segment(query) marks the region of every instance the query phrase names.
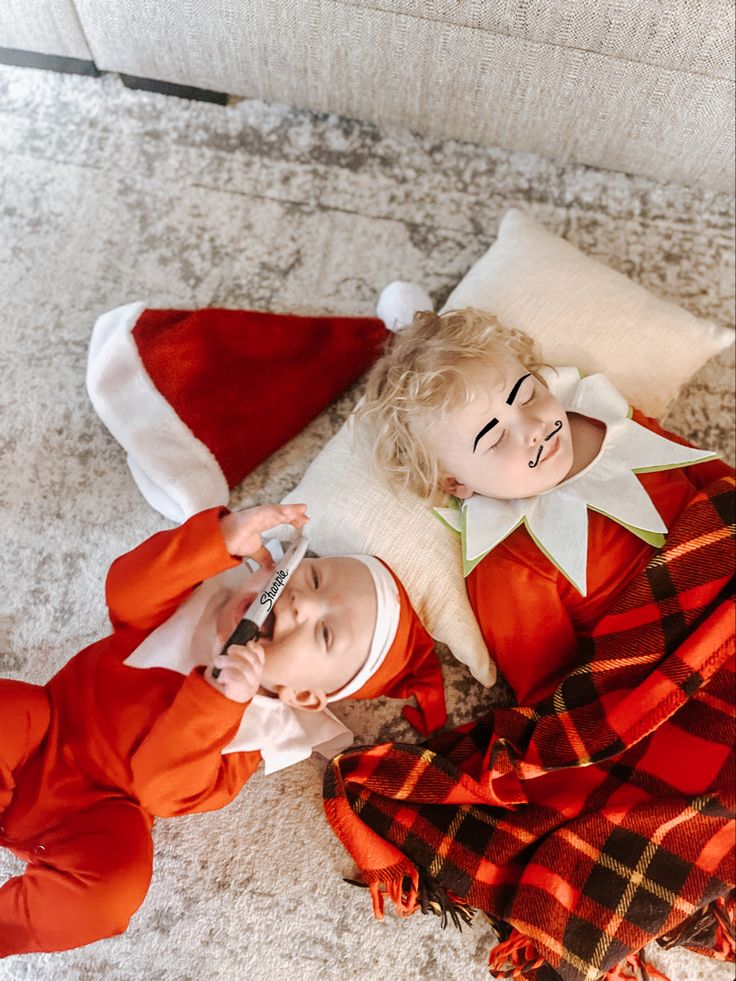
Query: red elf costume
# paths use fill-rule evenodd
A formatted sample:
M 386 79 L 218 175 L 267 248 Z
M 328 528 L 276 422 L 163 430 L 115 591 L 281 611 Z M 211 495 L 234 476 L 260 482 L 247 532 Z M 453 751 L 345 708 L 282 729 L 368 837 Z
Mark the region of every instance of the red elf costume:
M 25 872 L 0 886 L 0 955 L 68 949 L 122 932 L 147 893 L 152 867 L 151 829 L 154 819 L 221 808 L 236 796 L 263 758 L 269 773 L 308 757 L 314 747 L 330 757 L 350 744 L 353 735 L 330 713 L 296 711 L 275 698 L 258 695 L 246 705 L 228 699 L 204 680 L 201 665 L 208 663 L 218 646 L 213 611 L 218 601 L 251 574 L 239 558 L 228 554 L 218 525 L 223 509 L 215 508 L 197 514 L 176 529 L 160 532 L 112 564 L 105 588 L 113 633 L 77 654 L 44 687 L 0 679 L 0 713 L 4 721 L 0 750 L 0 843 L 28 863 Z M 378 615 L 370 654 L 357 676 L 329 699 L 416 696 L 417 708 L 405 707 L 406 716 L 426 734 L 445 722 L 441 673 L 431 638 L 425 633 L 403 590 L 386 566 L 370 556 L 357 557 L 369 567 L 376 591 Z
M 637 410 L 631 410 L 623 397 L 602 374 L 582 378 L 575 367 L 540 370 L 539 374 L 565 409 L 599 421 L 606 429 L 600 452 L 585 469 L 538 497 L 502 501 L 475 494 L 458 508 L 437 509 L 438 513 L 461 537 L 467 593 L 490 653 L 522 705 L 533 705 L 551 693 L 579 659 L 579 638 L 590 633 L 625 587 L 640 573 L 663 542 L 665 535 L 701 489 L 734 471 L 708 451 L 695 449 Z

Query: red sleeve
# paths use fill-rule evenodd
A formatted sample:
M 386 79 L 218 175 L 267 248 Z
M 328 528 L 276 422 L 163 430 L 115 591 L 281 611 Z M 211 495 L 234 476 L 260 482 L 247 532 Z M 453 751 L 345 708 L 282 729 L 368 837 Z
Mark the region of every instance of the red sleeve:
M 149 732 L 133 754 L 130 762 L 135 792 L 141 804 L 152 814 L 163 817 L 222 807 L 233 799 L 258 766 L 261 756 L 257 751 L 222 754 L 222 748 L 232 740 L 238 730 L 246 705 L 228 699 L 204 680 L 200 669 L 196 669 L 186 678 L 170 707 L 159 715 Z
M 720 458 L 688 466 L 683 469 L 693 485 L 700 491 L 715 481 L 727 477 L 734 477 L 734 470 Z M 634 421 L 668 439 L 685 446 L 693 447 L 694 444 L 682 437 L 663 428 L 657 419 L 646 416 L 638 410 L 634 408 L 632 417 Z
M 504 555 L 503 546 L 499 546 L 476 567 L 466 581 L 469 598 L 490 653 L 521 705 L 533 704 L 552 691 L 563 674 L 575 663 L 578 653 L 578 641 L 574 627 L 560 593 L 559 576 L 553 568 L 545 569 L 534 562 L 527 564 Z
M 196 586 L 205 579 L 240 563 L 241 559 L 233 556 L 227 551 L 220 528 L 220 516 L 227 511 L 222 508 L 212 508 L 195 515 L 179 527 L 156 534 L 128 553 L 115 560 L 107 575 L 106 596 L 110 619 L 115 628 L 127 626 L 142 630 L 150 630 L 162 623 Z

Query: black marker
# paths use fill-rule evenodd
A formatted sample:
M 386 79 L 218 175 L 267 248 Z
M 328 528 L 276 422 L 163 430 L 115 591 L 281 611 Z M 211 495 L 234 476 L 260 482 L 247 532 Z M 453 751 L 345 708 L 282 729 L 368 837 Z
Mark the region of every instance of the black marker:
M 224 656 L 231 645 L 245 645 L 260 635 L 260 630 L 276 602 L 280 597 L 286 584 L 294 570 L 298 567 L 308 548 L 308 539 L 302 535 L 287 551 L 276 567 L 273 574 L 266 587 L 254 599 L 245 612 L 240 622 L 226 642 L 220 654 Z M 218 678 L 221 669 L 214 667 L 211 673 L 213 678 Z

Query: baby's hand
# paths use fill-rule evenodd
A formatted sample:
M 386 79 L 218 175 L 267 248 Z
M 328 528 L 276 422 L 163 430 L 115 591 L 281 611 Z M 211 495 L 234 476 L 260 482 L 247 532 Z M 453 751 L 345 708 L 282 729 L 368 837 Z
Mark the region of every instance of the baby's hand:
M 264 665 L 264 649 L 255 639 L 244 646 L 232 645 L 227 649 L 227 654 L 216 655 L 209 668 L 205 670 L 204 676 L 208 683 L 232 701 L 243 703 L 249 702 L 257 692 L 259 687 Z M 212 677 L 212 668 L 220 669 L 217 678 Z
M 298 529 L 303 527 L 309 519 L 306 513 L 306 504 L 279 505 L 275 504 L 258 506 L 227 514 L 220 521 L 221 529 L 225 544 L 231 555 L 252 558 L 263 567 L 272 568 L 274 564 L 272 557 L 263 544 L 262 533 L 282 523 L 287 523 Z

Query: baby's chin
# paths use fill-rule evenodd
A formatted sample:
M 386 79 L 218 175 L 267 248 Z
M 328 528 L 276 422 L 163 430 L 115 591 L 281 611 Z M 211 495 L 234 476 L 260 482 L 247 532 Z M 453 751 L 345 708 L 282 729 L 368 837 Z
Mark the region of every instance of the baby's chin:
M 484 490 L 480 488 L 473 493 L 497 500 L 520 500 L 533 499 L 552 490 L 565 480 L 569 467 L 562 467 L 558 471 L 545 473 L 541 473 L 534 479 L 525 483 L 521 491 L 518 482 L 513 490 L 509 488 L 501 489 L 495 487 Z

